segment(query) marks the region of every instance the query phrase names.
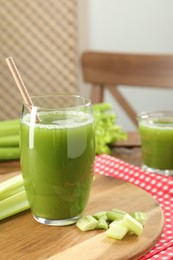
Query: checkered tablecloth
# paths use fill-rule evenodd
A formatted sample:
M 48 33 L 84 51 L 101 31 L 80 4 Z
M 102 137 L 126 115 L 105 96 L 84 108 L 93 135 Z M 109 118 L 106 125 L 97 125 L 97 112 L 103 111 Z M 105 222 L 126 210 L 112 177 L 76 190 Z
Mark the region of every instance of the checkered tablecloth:
M 164 212 L 165 222 L 164 228 L 161 236 L 157 244 L 153 247 L 151 251 L 149 252 L 143 257 L 139 260 L 144 260 L 148 259 L 152 260 L 156 259 L 161 260 L 168 260 L 173 259 L 173 177 L 162 176 L 162 175 L 155 173 L 150 173 L 143 170 L 137 167 L 120 160 L 114 157 L 107 155 L 103 155 L 96 156 L 95 169 L 95 173 L 122 179 L 126 181 L 130 182 L 140 187 L 145 190 L 149 193 L 155 198 L 162 208 L 163 212 Z

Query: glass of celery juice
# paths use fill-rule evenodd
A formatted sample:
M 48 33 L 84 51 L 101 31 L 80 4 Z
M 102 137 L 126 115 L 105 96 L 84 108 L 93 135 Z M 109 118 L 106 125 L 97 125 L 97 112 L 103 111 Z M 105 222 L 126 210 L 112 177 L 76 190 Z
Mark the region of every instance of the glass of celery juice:
M 49 225 L 60 226 L 72 224 L 76 222 L 83 212 L 86 206 L 88 201 L 93 180 L 93 171 L 95 155 L 95 143 L 94 122 L 90 100 L 76 95 L 49 95 L 45 96 L 31 97 L 33 105 L 29 106 L 24 103 L 21 116 L 20 131 L 21 159 L 21 168 L 28 200 L 30 204 L 31 210 L 34 217 L 38 222 Z
M 148 171 L 158 173 L 169 176 L 173 176 L 173 111 L 163 111 L 159 112 L 144 112 L 137 115 L 140 137 L 141 135 L 142 159 L 143 163 L 142 168 Z

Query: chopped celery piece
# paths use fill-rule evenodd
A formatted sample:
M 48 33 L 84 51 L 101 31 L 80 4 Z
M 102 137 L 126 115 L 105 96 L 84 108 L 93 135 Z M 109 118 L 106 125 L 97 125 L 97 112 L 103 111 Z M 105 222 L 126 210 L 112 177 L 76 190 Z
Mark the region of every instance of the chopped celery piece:
M 125 212 L 118 210 L 114 209 L 111 211 L 109 211 L 106 213 L 107 217 L 108 220 L 112 221 L 120 219 L 122 219 L 125 214 Z
M 27 209 L 29 209 L 30 206 L 29 205 L 28 200 L 27 200 L 25 191 L 22 191 L 18 193 L 5 199 L 1 201 L 0 202 L 0 220 L 4 219 L 11 216 L 21 212 Z
M 137 220 L 127 213 L 128 214 L 125 214 L 122 220 L 123 225 L 126 227 L 127 227 L 128 230 L 131 231 L 138 236 L 142 233 L 143 229 L 143 225 L 137 221 Z
M 125 226 L 124 226 L 122 221 L 115 221 L 117 222 L 113 224 L 115 225 L 111 225 L 111 227 L 105 232 L 106 236 L 114 239 L 120 240 L 127 234 L 128 230 L 129 229 Z
M 107 220 L 107 216 L 106 211 L 101 211 L 96 213 L 92 216 L 98 220 L 101 219 Z
M 0 161 L 7 160 L 16 160 L 20 158 L 20 148 L 18 147 L 0 147 Z
M 143 229 L 143 225 L 139 222 L 136 219 L 126 212 L 121 210 L 115 209 L 111 210 L 113 211 L 101 211 L 96 213 L 92 216 L 89 215 L 81 218 L 77 221 L 77 227 L 83 231 L 91 230 L 96 229 L 103 229 L 108 230 L 105 232 L 106 236 L 111 238 L 120 240 L 127 234 L 135 234 L 138 236 L 142 233 Z M 144 219 L 147 215 L 143 212 L 133 212 L 132 214 L 137 217 L 140 216 L 140 219 Z M 107 216 L 107 218 L 104 217 Z
M 13 193 L 14 195 L 14 190 L 15 190 L 20 187 L 23 187 L 24 189 L 23 183 L 23 179 L 22 174 L 20 174 L 18 175 L 13 177 L 0 183 L 0 200 L 1 200 L 12 195 Z
M 94 216 L 89 215 L 85 216 L 79 219 L 78 220 L 76 224 L 77 227 L 82 231 L 94 230 L 96 228 L 98 221 L 93 217 Z
M 98 222 L 96 228 L 97 229 L 106 229 L 107 231 L 108 227 L 108 224 L 106 220 L 102 218 L 100 218 L 99 220 L 98 218 Z
M 117 219 L 122 219 L 123 217 L 127 212 L 117 209 L 113 208 L 115 209 L 112 209 L 112 212 L 116 213 L 117 217 Z
M 116 220 L 112 221 L 109 225 L 109 227 L 116 226 L 118 224 L 122 224 L 122 219 L 120 220 Z
M 144 226 L 145 223 L 147 219 L 147 214 L 145 212 L 141 212 L 139 211 L 137 212 L 133 212 L 132 211 L 131 216 L 134 218 Z

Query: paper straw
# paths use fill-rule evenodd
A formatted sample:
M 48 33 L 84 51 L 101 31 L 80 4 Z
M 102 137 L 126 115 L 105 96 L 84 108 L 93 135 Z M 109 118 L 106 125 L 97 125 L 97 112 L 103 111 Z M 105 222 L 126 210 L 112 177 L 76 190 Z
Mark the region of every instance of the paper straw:
M 24 103 L 30 106 L 34 106 L 33 105 L 32 101 L 30 97 L 23 81 L 16 66 L 12 57 L 8 57 L 7 59 L 6 57 L 6 61 L 12 74 L 14 79 L 21 94 L 23 99 Z M 40 119 L 37 114 L 36 117 L 37 115 L 37 121 L 40 121 Z

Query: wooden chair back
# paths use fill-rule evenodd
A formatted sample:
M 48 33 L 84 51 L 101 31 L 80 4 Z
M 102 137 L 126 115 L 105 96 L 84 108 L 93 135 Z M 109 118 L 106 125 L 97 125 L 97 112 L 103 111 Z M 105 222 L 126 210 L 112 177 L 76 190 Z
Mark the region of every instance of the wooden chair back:
M 173 88 L 173 55 L 165 54 L 151 54 L 115 53 L 103 52 L 87 51 L 82 54 L 81 59 L 82 68 L 83 76 L 84 81 L 92 84 L 91 99 L 93 103 L 103 102 L 104 98 L 104 91 L 106 87 L 116 100 L 125 111 L 134 124 L 137 125 L 136 117 L 136 113 L 133 108 L 119 91 L 118 86 L 122 85 L 128 86 L 162 88 Z

